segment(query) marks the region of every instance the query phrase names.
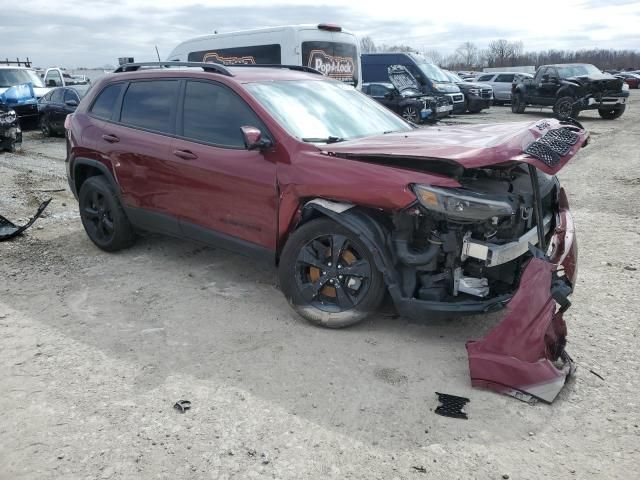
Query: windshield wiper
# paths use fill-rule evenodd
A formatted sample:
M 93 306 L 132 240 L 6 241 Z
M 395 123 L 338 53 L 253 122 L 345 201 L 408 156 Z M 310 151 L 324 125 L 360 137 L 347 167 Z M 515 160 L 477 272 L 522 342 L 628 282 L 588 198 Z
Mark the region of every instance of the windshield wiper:
M 328 144 L 341 142 L 345 140 L 345 139 L 341 137 L 331 136 L 327 136 L 329 137 L 320 138 L 316 138 L 312 137 L 302 138 L 302 141 L 312 143 L 324 143 Z

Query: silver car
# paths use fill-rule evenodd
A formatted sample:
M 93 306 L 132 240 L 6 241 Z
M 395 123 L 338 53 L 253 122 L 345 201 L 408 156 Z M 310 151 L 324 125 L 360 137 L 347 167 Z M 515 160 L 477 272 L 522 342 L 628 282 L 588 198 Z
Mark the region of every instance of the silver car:
M 511 101 L 511 92 L 513 83 L 519 83 L 524 78 L 533 78 L 533 75 L 519 72 L 489 72 L 480 74 L 475 78 L 475 82 L 479 82 L 491 85 L 493 89 L 494 101 L 494 105 L 499 105 Z

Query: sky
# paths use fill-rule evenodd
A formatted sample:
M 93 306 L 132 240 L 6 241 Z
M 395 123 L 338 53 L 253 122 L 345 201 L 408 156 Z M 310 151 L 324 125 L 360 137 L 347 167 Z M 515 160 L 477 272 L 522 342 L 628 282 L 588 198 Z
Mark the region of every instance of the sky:
M 0 26 L 0 58 L 30 57 L 36 66 L 91 67 L 117 64 L 117 57 L 134 57 L 136 61 L 156 61 L 155 45 L 164 60 L 178 43 L 198 35 L 278 25 L 330 22 L 337 23 L 360 36 L 368 35 L 378 44 L 407 44 L 421 51 L 436 50 L 445 55 L 452 53 L 462 42 L 469 41 L 484 49 L 491 40 L 500 38 L 523 42 L 525 50 L 599 48 L 640 49 L 640 0 L 538 0 L 534 1 L 502 0 L 459 0 L 455 2 L 416 0 L 389 1 L 367 0 L 275 0 L 271 2 L 248 0 L 215 0 L 206 2 L 186 0 L 30 0 L 9 4 L 9 0 L 0 0 L 2 19 Z

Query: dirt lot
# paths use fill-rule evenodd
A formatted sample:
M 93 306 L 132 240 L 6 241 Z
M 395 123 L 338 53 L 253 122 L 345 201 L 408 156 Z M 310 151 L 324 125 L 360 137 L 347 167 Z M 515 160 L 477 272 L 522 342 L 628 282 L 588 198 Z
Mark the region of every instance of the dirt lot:
M 357 327 L 335 332 L 312 327 L 293 314 L 275 286 L 275 273 L 239 256 L 187 242 L 155 236 L 142 237 L 132 249 L 115 255 L 101 252 L 86 238 L 65 179 L 63 139 L 43 139 L 38 132 L 27 133 L 22 154 L 0 154 L 0 213 L 14 220 L 28 218 L 43 198 L 54 197 L 45 217 L 20 238 L 0 244 L 0 479 L 191 478 L 541 479 L 635 478 L 640 462 L 640 351 L 638 347 L 640 212 L 640 94 L 633 90 L 631 103 L 622 119 L 606 122 L 590 111 L 580 116 L 592 134 L 592 143 L 559 175 L 570 194 L 580 242 L 579 282 L 567 315 L 570 351 L 580 368 L 553 405 L 531 406 L 511 398 L 470 387 L 464 342 L 481 336 L 498 320 L 498 316 L 429 321 L 426 325 L 412 325 L 388 311 Z M 470 397 L 468 421 L 436 416 L 436 390 Z M 487 113 L 457 117 L 456 122 L 517 121 L 551 116 L 549 111 L 512 115 L 508 107 L 494 107 Z M 178 399 L 190 399 L 193 408 L 183 415 L 171 407 Z

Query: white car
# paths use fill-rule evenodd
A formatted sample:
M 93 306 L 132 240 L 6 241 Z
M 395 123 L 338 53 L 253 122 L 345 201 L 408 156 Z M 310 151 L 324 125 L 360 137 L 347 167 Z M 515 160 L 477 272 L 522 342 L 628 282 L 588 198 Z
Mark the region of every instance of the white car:
M 489 84 L 493 89 L 494 101 L 494 105 L 499 105 L 511 101 L 512 84 L 518 83 L 524 78 L 533 78 L 533 75 L 525 73 L 503 71 L 505 72 L 489 72 L 480 74 L 475 78 L 475 82 Z

